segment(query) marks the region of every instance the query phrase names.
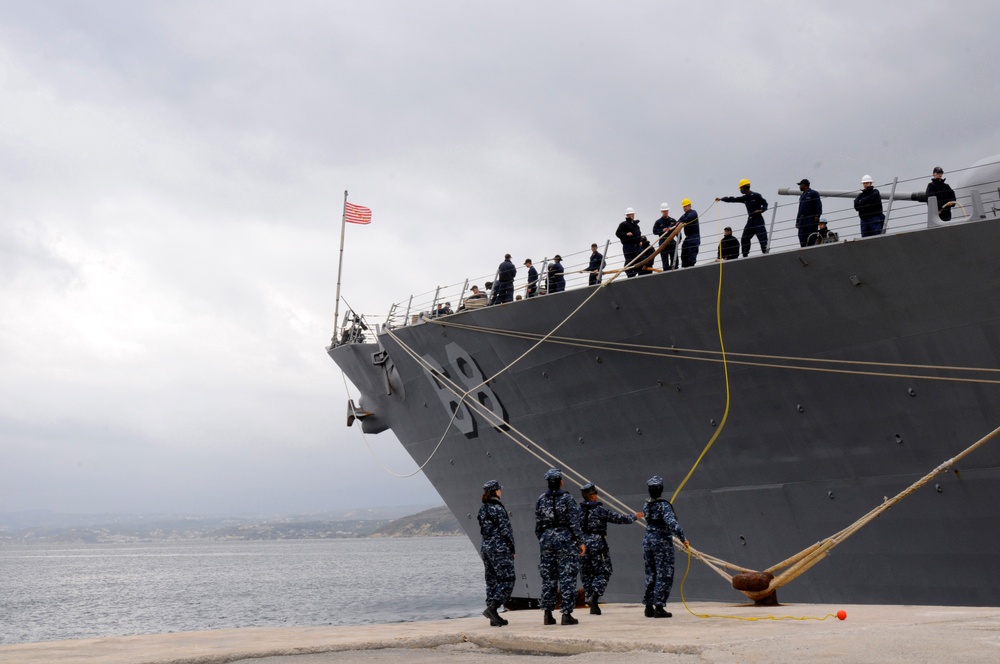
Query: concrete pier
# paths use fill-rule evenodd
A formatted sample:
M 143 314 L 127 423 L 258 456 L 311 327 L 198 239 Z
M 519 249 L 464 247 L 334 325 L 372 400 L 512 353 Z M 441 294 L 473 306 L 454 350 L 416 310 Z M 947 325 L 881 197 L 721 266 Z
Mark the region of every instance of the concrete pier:
M 683 662 L 698 663 L 757 662 L 995 662 L 1000 661 L 1000 608 L 848 605 L 787 605 L 765 610 L 727 604 L 701 602 L 689 604 L 690 611 L 675 603 L 668 606 L 675 616 L 667 619 L 645 619 L 640 605 L 605 605 L 601 616 L 591 616 L 585 608 L 576 610 L 579 626 L 543 626 L 541 611 L 506 612 L 509 626 L 491 627 L 485 618 L 339 627 L 245 628 L 201 632 L 87 639 L 0 646 L 0 664 L 37 664 L 325 664 L 335 662 L 480 662 L 486 656 L 503 654 L 505 664 L 531 663 L 544 656 L 562 655 L 574 662 Z M 767 617 L 822 618 L 826 620 L 772 620 Z M 834 617 L 839 610 L 847 611 L 846 621 Z

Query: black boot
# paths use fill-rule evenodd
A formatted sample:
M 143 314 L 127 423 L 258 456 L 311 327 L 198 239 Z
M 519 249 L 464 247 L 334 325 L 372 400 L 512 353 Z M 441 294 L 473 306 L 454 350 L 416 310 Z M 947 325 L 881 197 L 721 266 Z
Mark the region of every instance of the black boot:
M 482 615 L 488 618 L 492 627 L 499 627 L 504 624 L 496 610 L 495 606 L 492 602 L 487 604 L 487 608 L 482 612 Z
M 562 614 L 561 623 L 563 625 L 575 625 L 580 622 L 570 614 Z
M 601 610 L 598 603 L 599 596 L 595 594 L 591 596 L 589 601 L 590 611 L 591 614 L 599 615 L 603 614 Z
M 494 611 L 499 621 L 501 626 L 505 626 L 509 624 L 509 621 L 504 618 L 499 614 L 499 609 L 503 605 L 499 603 L 494 603 Z
M 655 608 L 653 615 L 654 618 L 668 618 L 673 617 L 671 613 L 664 610 L 663 606 L 658 605 Z
M 556 621 L 553 616 L 551 610 L 545 610 L 544 612 L 543 625 L 555 625 Z
M 644 613 L 645 617 L 646 617 L 650 618 L 654 616 L 654 609 L 652 605 L 645 605 Z

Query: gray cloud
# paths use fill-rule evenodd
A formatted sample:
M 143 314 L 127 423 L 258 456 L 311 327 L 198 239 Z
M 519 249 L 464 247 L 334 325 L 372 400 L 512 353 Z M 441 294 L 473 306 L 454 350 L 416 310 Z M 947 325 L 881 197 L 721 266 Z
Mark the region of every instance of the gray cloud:
M 0 4 L 0 216 L 0 509 L 258 511 L 433 502 L 435 494 L 425 479 L 395 480 L 379 469 L 355 431 L 343 428 L 344 387 L 323 350 L 331 331 L 342 191 L 375 212 L 372 226 L 348 228 L 343 295 L 366 313 L 384 314 L 393 300 L 491 273 L 505 250 L 520 258 L 571 254 L 610 237 L 624 207 L 633 205 L 649 226 L 661 203 L 691 197 L 701 211 L 747 176 L 766 197 L 806 175 L 822 188 L 850 188 L 867 171 L 883 183 L 898 175 L 921 183 L 935 163 L 954 170 L 1000 150 L 992 69 L 1000 48 L 991 32 L 1000 8 L 954 3 L 943 16 L 903 3 L 854 3 L 794 8 L 782 3 L 680 3 L 252 2 L 23 2 Z M 371 440 L 389 465 L 401 471 L 414 465 L 385 433 Z M 711 210 L 712 223 L 739 210 Z

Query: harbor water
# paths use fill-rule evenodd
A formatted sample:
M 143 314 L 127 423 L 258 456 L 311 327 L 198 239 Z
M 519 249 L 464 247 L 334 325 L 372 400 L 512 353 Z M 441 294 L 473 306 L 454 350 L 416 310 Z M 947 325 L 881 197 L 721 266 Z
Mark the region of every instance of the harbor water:
M 12 545 L 0 547 L 0 645 L 54 640 L 209 630 L 234 627 L 333 626 L 456 618 L 479 615 L 484 595 L 482 564 L 471 542 L 463 537 L 265 541 L 191 541 L 121 544 Z

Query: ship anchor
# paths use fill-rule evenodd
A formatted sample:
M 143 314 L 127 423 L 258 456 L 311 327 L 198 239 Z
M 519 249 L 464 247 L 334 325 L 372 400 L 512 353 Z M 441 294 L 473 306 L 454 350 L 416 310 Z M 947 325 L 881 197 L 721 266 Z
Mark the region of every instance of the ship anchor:
M 356 419 L 360 421 L 369 416 L 373 415 L 373 413 L 364 410 L 354 404 L 353 399 L 348 399 L 347 418 L 347 426 L 351 427 Z

